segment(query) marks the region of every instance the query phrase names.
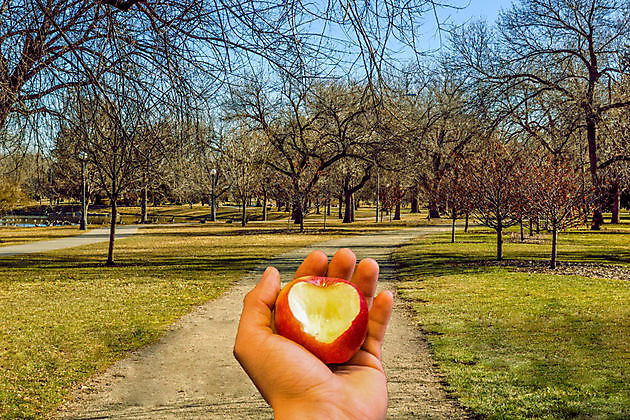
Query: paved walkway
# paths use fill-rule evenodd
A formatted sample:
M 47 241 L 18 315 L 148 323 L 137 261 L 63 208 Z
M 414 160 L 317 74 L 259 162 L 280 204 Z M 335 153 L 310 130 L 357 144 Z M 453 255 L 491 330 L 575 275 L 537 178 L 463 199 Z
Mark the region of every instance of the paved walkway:
M 184 317 L 156 343 L 134 353 L 85 385 L 75 393 L 72 400 L 58 416 L 64 418 L 101 419 L 206 418 L 245 419 L 272 418 L 272 412 L 233 357 L 232 349 L 243 298 L 259 278 L 267 264 L 263 264 L 220 298 L 211 301 Z M 457 419 L 467 416 L 444 392 L 427 344 L 400 299 L 396 299 L 394 311 L 384 345 L 384 362 L 388 377 L 390 400 L 388 418 L 424 418 Z M 381 266 L 380 288 L 395 289 L 395 271 L 388 257 L 397 246 L 416 237 L 445 228 L 436 227 L 409 229 L 337 239 L 282 254 L 267 263 L 278 267 L 284 282 L 289 281 L 298 265 L 313 248 L 321 249 L 330 256 L 340 247 L 351 247 L 359 259 L 369 256 L 375 258 Z
M 30 243 L 0 247 L 0 257 L 26 254 L 47 252 L 62 249 L 88 245 L 96 243 L 109 241 L 109 227 L 105 228 L 94 229 L 78 235 L 51 240 L 31 242 Z M 116 230 L 116 239 L 121 239 L 132 235 L 137 232 L 138 227 L 134 225 L 117 225 Z

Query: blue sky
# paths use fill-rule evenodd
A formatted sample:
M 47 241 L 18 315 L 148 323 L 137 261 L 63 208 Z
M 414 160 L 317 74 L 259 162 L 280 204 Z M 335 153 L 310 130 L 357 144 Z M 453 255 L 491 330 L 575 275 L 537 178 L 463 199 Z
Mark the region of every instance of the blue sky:
M 447 22 L 453 24 L 462 24 L 468 21 L 472 21 L 480 19 L 485 19 L 489 23 L 493 23 L 498 16 L 500 10 L 509 8 L 513 0 L 459 0 L 458 4 L 463 7 L 467 5 L 464 9 L 460 9 L 444 8 L 438 9 L 438 15 L 441 22 Z M 426 18 L 426 39 L 431 49 L 439 47 L 439 36 L 436 32 L 436 27 L 435 20 L 428 16 Z M 446 41 L 446 34 L 443 34 L 443 41 Z

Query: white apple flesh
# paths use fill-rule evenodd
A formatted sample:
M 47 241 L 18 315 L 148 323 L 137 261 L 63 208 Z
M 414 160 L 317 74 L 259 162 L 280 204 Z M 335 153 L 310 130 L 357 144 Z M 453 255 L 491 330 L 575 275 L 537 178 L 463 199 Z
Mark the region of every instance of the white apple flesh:
M 275 313 L 275 324 L 277 332 L 303 346 L 317 356 L 325 363 L 344 363 L 357 352 L 364 341 L 367 329 L 367 304 L 359 289 L 354 284 L 342 279 L 309 276 L 294 280 L 282 289 L 276 302 Z

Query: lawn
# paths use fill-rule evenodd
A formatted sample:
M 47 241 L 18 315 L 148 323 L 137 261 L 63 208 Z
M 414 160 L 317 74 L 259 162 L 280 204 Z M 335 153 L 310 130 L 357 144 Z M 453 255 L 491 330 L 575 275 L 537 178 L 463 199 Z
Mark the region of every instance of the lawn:
M 476 229 L 472 234 L 458 234 L 457 243 L 451 245 L 449 233 L 426 237 L 402 248 L 393 255 L 401 271 L 400 296 L 411 304 L 420 327 L 424 330 L 441 371 L 445 375 L 448 390 L 466 407 L 479 416 L 489 418 L 592 418 L 621 419 L 630 417 L 630 293 L 630 281 L 517 272 L 505 267 L 471 265 L 472 261 L 491 259 L 494 255 L 495 236 Z M 630 236 L 626 225 L 606 226 L 607 231 L 592 233 L 587 230 L 560 235 L 559 260 L 566 261 L 630 265 Z M 550 250 L 549 237 L 545 234 L 543 243 L 521 244 L 514 238 L 505 244 L 505 257 L 519 259 L 547 258 Z
M 196 306 L 218 296 L 234 282 L 264 259 L 289 249 L 328 239 L 330 235 L 309 234 L 305 235 L 251 229 L 243 230 L 208 224 L 204 225 L 143 228 L 142 234 L 117 242 L 115 251 L 117 266 L 110 268 L 103 267 L 107 249 L 106 243 L 46 254 L 0 258 L 0 404 L 0 418 L 42 418 L 55 409 L 71 389 L 91 375 L 100 372 L 132 350 L 154 341 L 178 318 Z

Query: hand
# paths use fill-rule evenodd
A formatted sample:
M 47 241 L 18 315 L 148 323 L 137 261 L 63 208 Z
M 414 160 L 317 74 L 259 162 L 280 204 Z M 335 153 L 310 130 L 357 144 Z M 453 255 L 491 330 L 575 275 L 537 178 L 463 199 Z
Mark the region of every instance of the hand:
M 272 267 L 268 267 L 257 286 L 246 295 L 234 348 L 234 355 L 265 399 L 273 408 L 276 419 L 336 419 L 385 419 L 387 408 L 387 395 L 386 378 L 381 361 L 381 347 L 393 305 L 393 297 L 390 291 L 383 291 L 374 299 L 379 270 L 378 264 L 372 259 L 363 259 L 355 269 L 356 257 L 350 249 L 341 249 L 334 256 L 329 265 L 327 256 L 321 251 L 313 251 L 297 269 L 294 278 L 310 275 L 343 278 L 356 284 L 362 292 L 370 308 L 367 336 L 360 351 L 345 364 L 328 366 L 300 345 L 272 332 L 272 312 L 280 287 L 279 271 Z

